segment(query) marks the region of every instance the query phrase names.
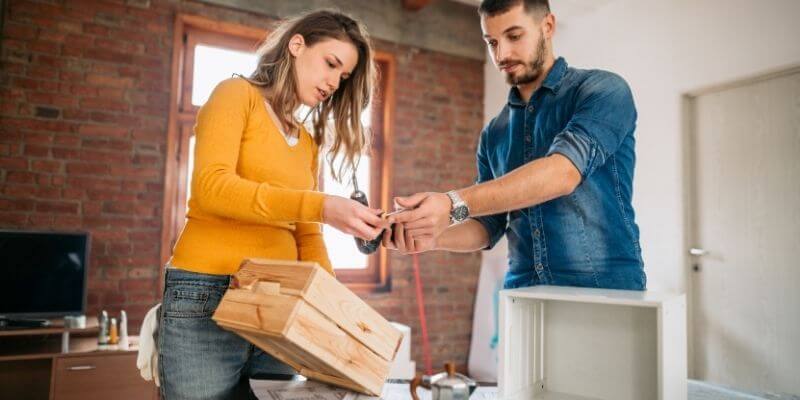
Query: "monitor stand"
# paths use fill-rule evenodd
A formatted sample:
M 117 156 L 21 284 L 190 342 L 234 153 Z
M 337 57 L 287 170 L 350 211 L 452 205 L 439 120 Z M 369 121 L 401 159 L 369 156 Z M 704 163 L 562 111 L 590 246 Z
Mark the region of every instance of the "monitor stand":
M 46 327 L 50 325 L 50 321 L 45 319 L 18 319 L 12 318 L 0 317 L 0 330 L 5 329 L 16 329 L 35 328 L 39 328 Z

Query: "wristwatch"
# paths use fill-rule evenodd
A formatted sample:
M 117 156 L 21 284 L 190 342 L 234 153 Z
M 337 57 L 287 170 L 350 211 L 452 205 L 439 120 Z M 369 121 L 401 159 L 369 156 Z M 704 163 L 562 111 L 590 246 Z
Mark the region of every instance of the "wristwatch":
M 451 225 L 458 224 L 465 221 L 469 216 L 470 212 L 468 207 L 465 201 L 459 196 L 455 190 L 446 193 L 450 199 L 452 204 L 451 203 L 450 217 Z

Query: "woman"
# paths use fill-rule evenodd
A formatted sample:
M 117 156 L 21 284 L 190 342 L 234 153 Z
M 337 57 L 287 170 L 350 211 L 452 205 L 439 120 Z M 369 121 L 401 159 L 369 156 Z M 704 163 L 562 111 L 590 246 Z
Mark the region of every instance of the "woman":
M 248 383 L 250 377 L 269 374 L 294 374 L 293 370 L 235 334 L 221 329 L 210 319 L 240 262 L 246 257 L 314 261 L 333 274 L 321 232 L 320 222 L 363 239 L 374 239 L 387 224 L 378 216 L 381 212 L 348 199 L 317 192 L 318 152 L 331 139 L 327 158 L 336 177 L 354 165 L 367 143 L 359 115 L 369 103 L 374 75 L 371 45 L 361 24 L 338 12 L 317 11 L 286 21 L 273 31 L 260 49 L 257 69 L 249 78 L 236 77 L 219 84 L 197 117 L 195 161 L 187 222 L 175 246 L 168 268 L 159 327 L 159 375 L 163 400 L 254 398 Z M 311 108 L 313 130 L 309 134 L 294 116 L 301 104 Z M 326 127 L 332 118 L 331 134 L 326 137 Z

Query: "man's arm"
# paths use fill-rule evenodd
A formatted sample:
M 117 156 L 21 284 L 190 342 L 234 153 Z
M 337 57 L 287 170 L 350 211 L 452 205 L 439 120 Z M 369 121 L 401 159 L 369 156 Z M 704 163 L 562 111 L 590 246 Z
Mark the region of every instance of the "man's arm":
M 497 179 L 480 184 L 458 190 L 459 194 L 469 206 L 471 216 L 479 216 L 490 215 L 530 207 L 572 193 L 581 181 L 581 174 L 568 158 L 560 154 L 554 154 L 550 156 L 535 160 Z M 448 213 L 450 207 L 448 198 Z
M 560 154 L 554 154 L 550 156 L 535 160 L 499 178 L 458 190 L 459 194 L 469 207 L 471 216 L 477 217 L 497 214 L 533 206 L 572 193 L 581 181 L 581 174 L 570 159 Z M 396 202 L 401 206 L 413 210 L 393 216 L 393 222 L 404 223 L 407 234 L 418 237 L 428 235 L 436 237 L 450 225 L 449 215 L 452 202 L 445 193 L 421 193 L 405 198 L 397 198 Z
M 483 224 L 474 219 L 470 219 L 464 223 L 447 228 L 438 238 L 431 235 L 413 237 L 404 229 L 403 224 L 394 225 L 394 231 L 387 230 L 383 239 L 383 244 L 386 248 L 398 250 L 405 254 L 412 254 L 435 250 L 442 250 L 454 252 L 474 252 L 487 248 L 490 243 L 489 234 Z
M 473 219 L 469 219 L 464 223 L 450 227 L 442 233 L 436 241 L 435 246 L 435 250 L 444 250 L 454 252 L 475 252 L 486 248 L 489 244 L 489 236 L 484 226 L 479 222 Z

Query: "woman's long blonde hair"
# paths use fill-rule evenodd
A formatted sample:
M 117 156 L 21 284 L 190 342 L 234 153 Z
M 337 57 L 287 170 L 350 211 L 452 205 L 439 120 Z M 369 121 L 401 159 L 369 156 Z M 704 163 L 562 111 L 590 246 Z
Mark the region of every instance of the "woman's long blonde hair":
M 326 155 L 332 176 L 340 181 L 347 172 L 354 169 L 363 151 L 368 145 L 368 137 L 359 117 L 369 104 L 376 76 L 370 40 L 363 26 L 352 18 L 340 12 L 331 10 L 322 10 L 306 13 L 282 22 L 269 35 L 257 52 L 259 57 L 256 70 L 246 79 L 251 83 L 264 89 L 273 109 L 284 125 L 294 131 L 300 127 L 293 113 L 300 104 L 296 89 L 294 60 L 289 51 L 289 41 L 296 34 L 301 35 L 308 47 L 325 40 L 334 39 L 352 43 L 358 51 L 358 61 L 353 71 L 334 93 L 310 112 L 313 139 L 319 148 L 325 147 L 327 138 L 326 132 L 331 116 L 333 121 L 332 143 Z

